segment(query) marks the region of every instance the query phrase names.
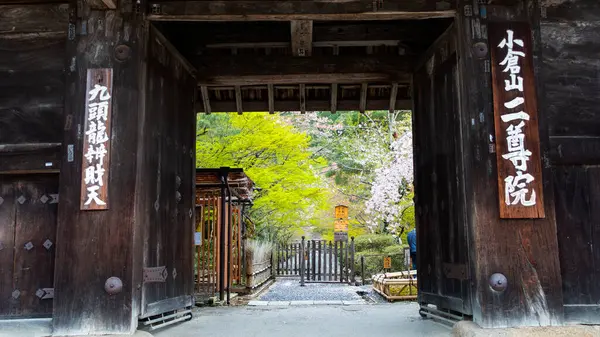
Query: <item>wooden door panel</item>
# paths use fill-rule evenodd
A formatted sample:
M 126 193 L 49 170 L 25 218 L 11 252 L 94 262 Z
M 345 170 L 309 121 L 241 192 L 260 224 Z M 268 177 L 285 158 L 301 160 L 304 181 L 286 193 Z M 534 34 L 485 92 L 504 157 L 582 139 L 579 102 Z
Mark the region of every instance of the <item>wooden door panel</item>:
M 15 181 L 15 213 L 16 217 L 15 230 L 15 248 L 13 282 L 15 287 L 20 293 L 18 298 L 13 301 L 11 315 L 25 317 L 48 316 L 52 314 L 52 296 L 45 294 L 43 289 L 53 289 L 54 267 L 54 252 L 56 229 L 57 197 L 58 184 L 56 178 L 52 176 L 31 178 Z
M 3 179 L 3 183 L 0 184 L 0 273 L 0 316 L 5 316 L 9 314 L 12 300 L 13 284 L 14 237 L 15 223 L 14 186 L 12 181 L 7 179 Z

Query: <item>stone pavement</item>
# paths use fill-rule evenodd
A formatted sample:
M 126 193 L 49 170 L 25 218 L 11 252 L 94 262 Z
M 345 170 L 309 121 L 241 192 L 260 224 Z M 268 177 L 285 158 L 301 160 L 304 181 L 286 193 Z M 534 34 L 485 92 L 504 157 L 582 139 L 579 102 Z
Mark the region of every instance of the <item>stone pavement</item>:
M 404 336 L 417 337 L 421 336 L 432 337 L 446 337 L 451 336 L 450 328 L 420 317 L 418 313 L 418 305 L 413 302 L 375 305 L 334 305 L 312 306 L 304 305 L 270 306 L 209 307 L 195 310 L 194 318 L 190 321 L 150 332 L 156 337 L 191 337 L 200 336 L 223 337 L 338 337 L 361 336 L 393 337 Z

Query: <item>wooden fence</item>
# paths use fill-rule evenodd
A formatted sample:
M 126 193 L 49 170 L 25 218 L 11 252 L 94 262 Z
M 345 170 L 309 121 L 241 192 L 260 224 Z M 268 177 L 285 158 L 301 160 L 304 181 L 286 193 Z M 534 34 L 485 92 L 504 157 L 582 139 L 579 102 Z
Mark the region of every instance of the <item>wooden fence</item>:
M 355 266 L 354 237 L 349 243 L 340 241 L 334 242 L 323 240 L 305 240 L 303 237 L 302 241 L 278 246 L 275 259 L 276 263 L 276 274 L 278 277 L 293 276 L 300 277 L 302 282 L 355 282 Z

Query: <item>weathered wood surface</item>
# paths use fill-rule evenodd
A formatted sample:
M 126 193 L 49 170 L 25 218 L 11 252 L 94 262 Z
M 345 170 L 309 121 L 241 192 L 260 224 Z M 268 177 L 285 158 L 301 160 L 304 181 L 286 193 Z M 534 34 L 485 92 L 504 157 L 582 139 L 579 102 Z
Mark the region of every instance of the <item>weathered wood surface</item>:
M 413 124 L 415 163 L 415 195 L 417 228 L 419 281 L 419 303 L 436 304 L 440 308 L 448 309 L 471 315 L 470 288 L 466 278 L 455 278 L 445 272 L 445 265 L 461 266 L 466 263 L 469 249 L 466 237 L 464 194 L 465 177 L 461 175 L 462 161 L 459 118 L 459 95 L 457 84 L 456 28 L 452 26 L 436 42 L 424 56 L 414 76 L 414 105 Z
M 484 327 L 561 324 L 563 315 L 561 281 L 554 209 L 554 195 L 551 183 L 551 174 L 547 166 L 543 166 L 544 197 L 546 218 L 533 220 L 499 220 L 497 181 L 495 160 L 496 154 L 489 150 L 492 144 L 489 135 L 494 133 L 490 74 L 486 72 L 486 64 L 489 60 L 489 54 L 479 59 L 474 52 L 474 43 L 479 42 L 488 42 L 481 25 L 487 24 L 477 1 L 461 1 L 458 18 L 460 63 L 459 67 L 461 99 L 461 124 L 463 143 L 464 176 L 469 178 L 466 188 L 470 252 L 469 256 L 471 277 L 474 281 L 473 292 L 473 321 Z M 502 273 L 509 280 L 505 291 L 495 291 L 490 286 L 489 280 L 493 273 Z M 532 19 L 531 25 L 534 32 L 534 46 L 539 45 L 539 24 Z M 473 16 L 465 16 L 465 5 L 471 6 Z M 539 58 L 539 50 L 534 47 L 534 61 Z M 536 84 L 543 80 L 536 71 Z M 541 135 L 543 150 L 546 143 Z M 546 125 L 540 125 L 541 130 Z
M 156 30 L 151 29 L 148 52 L 145 112 L 141 122 L 144 126 L 140 134 L 141 150 L 137 196 L 140 202 L 136 205 L 140 223 L 148 226 L 144 229 L 143 268 L 165 266 L 168 273 L 165 283 L 143 283 L 142 293 L 141 316 L 154 315 L 190 305 L 174 299 L 192 298 L 194 292 L 193 257 L 193 243 L 195 195 L 195 124 L 194 99 L 197 86 L 196 80 L 186 69 L 178 57 L 175 57 L 158 37 Z
M 600 252 L 598 248 L 600 215 L 598 211 L 600 188 L 600 171 L 594 166 L 600 164 L 600 89 L 598 59 L 600 44 L 597 35 L 600 28 L 600 2 L 592 0 L 575 0 L 553 1 L 541 1 L 541 44 L 543 60 L 542 77 L 546 94 L 544 100 L 550 137 L 549 159 L 554 166 L 553 173 L 560 257 L 565 318 L 566 322 L 600 324 L 600 297 L 599 270 Z
M 62 135 L 64 87 L 64 78 L 62 73 L 65 61 L 65 46 L 67 26 L 67 6 L 62 4 L 41 4 L 37 5 L 14 5 L 10 6 L 0 5 L 0 77 L 0 143 L 60 142 Z
M 330 20 L 416 19 L 450 17 L 455 16 L 452 2 L 432 0 L 409 1 L 397 0 L 387 0 L 381 3 L 377 3 L 370 0 L 326 1 L 299 1 L 294 1 L 152 1 L 151 4 L 160 4 L 160 14 L 154 14 L 148 17 L 152 20 L 224 20 L 231 21 L 250 20 L 255 21 L 268 20 L 301 20 L 305 19 Z
M 14 174 L 37 173 L 57 173 L 60 169 L 62 154 L 60 143 L 56 146 L 22 151 L 16 151 L 6 152 L 0 151 L 1 160 L 0 161 L 0 174 Z
M 305 111 L 325 111 L 331 109 L 331 102 L 326 100 L 311 100 L 307 99 L 305 103 Z M 244 112 L 260 112 L 269 111 L 269 105 L 267 100 L 263 101 L 243 101 Z M 216 102 L 212 101 L 210 107 L 210 112 L 237 112 L 235 102 L 226 101 Z M 274 101 L 273 107 L 273 111 L 300 111 L 300 101 Z M 337 102 L 336 111 L 355 111 L 359 110 L 360 100 L 342 100 L 338 98 Z M 386 110 L 389 104 L 389 100 L 377 99 L 379 100 L 368 99 L 366 103 L 366 110 Z M 410 110 L 412 106 L 412 100 L 404 98 L 399 98 L 396 102 L 396 109 L 401 110 Z M 200 104 L 197 108 L 197 112 L 204 112 L 207 110 Z
M 54 250 L 56 227 L 56 220 L 58 197 L 58 175 L 31 175 L 26 177 L 4 176 L 0 188 L 0 197 L 2 201 L 0 205 L 0 230 L 2 234 L 2 248 L 0 252 L 0 267 L 2 271 L 0 281 L 0 291 L 5 299 L 0 306 L 0 317 L 49 317 L 52 313 L 52 299 L 41 299 L 45 294 L 37 293 L 39 289 L 53 288 L 54 266 Z M 48 241 L 47 247 L 43 245 Z
M 15 187 L 13 181 L 8 179 L 2 179 L 2 183 L 0 183 L 0 197 L 4 200 L 0 204 L 0 235 L 1 239 L 0 244 L 2 248 L 0 251 L 0 296 L 6 300 L 0 301 L 0 316 L 6 316 L 11 313 L 11 301 L 5 299 L 11 299 L 14 290 L 13 283 L 14 259 L 15 249 L 14 251 L 15 225 Z
M 73 6 L 69 15 L 72 25 L 78 25 L 77 31 L 82 32 L 81 23 L 86 22 L 85 35 L 78 35 L 67 43 L 67 59 L 73 59 L 66 75 L 66 87 L 65 120 L 70 122 L 65 124 L 63 148 L 74 145 L 74 161 L 63 155 L 60 178 L 60 196 L 56 251 L 55 285 L 56 289 L 53 317 L 53 334 L 131 333 L 136 330 L 139 311 L 141 278 L 141 225 L 135 221 L 135 199 L 137 177 L 142 171 L 138 171 L 137 159 L 140 154 L 138 146 L 138 124 L 142 106 L 140 78 L 144 67 L 142 50 L 147 36 L 140 24 L 140 16 L 125 15 L 119 11 L 85 11 L 77 13 Z M 86 77 L 88 68 L 113 68 L 113 92 L 111 153 L 109 185 L 117 187 L 109 190 L 111 209 L 92 212 L 80 211 L 78 206 L 80 195 L 82 148 L 83 142 L 80 134 L 85 115 Z M 104 288 L 105 282 L 111 277 L 118 277 L 124 286 L 119 293 L 111 295 Z M 115 47 L 120 47 L 124 53 L 117 53 Z
M 394 81 L 402 83 L 410 83 L 410 69 L 414 62 L 414 58 L 395 56 L 374 56 L 370 57 L 352 56 L 316 56 L 304 58 L 299 57 L 271 56 L 255 56 L 251 57 L 243 56 L 214 56 L 193 58 L 192 63 L 199 73 L 198 78 L 199 82 L 204 85 L 257 85 L 269 83 L 277 84 L 320 83 L 360 83 L 361 81 L 384 82 Z

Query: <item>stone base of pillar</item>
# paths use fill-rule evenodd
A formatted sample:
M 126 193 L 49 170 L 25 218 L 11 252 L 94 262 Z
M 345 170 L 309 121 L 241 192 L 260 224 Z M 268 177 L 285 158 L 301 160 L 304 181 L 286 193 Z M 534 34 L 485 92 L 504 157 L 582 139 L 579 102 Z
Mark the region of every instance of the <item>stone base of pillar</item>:
M 578 325 L 557 326 L 537 327 L 503 328 L 496 328 L 488 329 L 482 328 L 474 322 L 466 321 L 460 321 L 454 327 L 451 334 L 455 337 L 550 337 L 591 337 L 600 336 L 600 326 Z

